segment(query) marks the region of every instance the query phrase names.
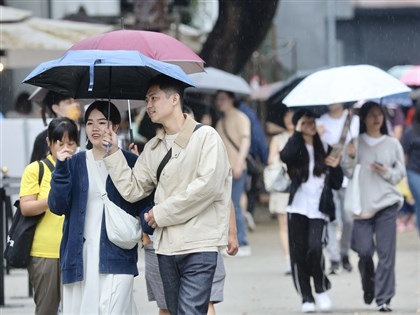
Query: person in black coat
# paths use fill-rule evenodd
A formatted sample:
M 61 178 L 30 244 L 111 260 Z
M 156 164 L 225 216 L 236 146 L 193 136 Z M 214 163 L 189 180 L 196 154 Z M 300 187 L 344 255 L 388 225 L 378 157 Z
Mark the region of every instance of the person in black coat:
M 67 117 L 77 122 L 81 115 L 81 110 L 80 103 L 70 96 L 57 93 L 52 91 L 48 91 L 48 92 L 43 100 L 42 109 L 42 118 L 46 127 L 47 125 L 47 116 L 52 118 L 61 117 Z M 47 143 L 47 129 L 38 134 L 35 139 L 30 160 L 30 162 L 36 161 L 44 159 L 47 155 L 49 150 Z
M 289 204 L 287 208 L 288 218 L 290 255 L 294 285 L 302 298 L 302 313 L 314 312 L 316 307 L 311 285 L 311 278 L 313 278 L 317 306 L 320 311 L 329 311 L 333 306 L 327 292 L 331 286 L 324 270 L 324 260 L 322 252 L 326 233 L 326 223 L 335 219 L 334 215 L 335 211 L 331 189 L 340 189 L 343 178 L 343 171 L 339 165 L 340 157 L 330 154 L 332 148 L 322 142 L 316 130 L 315 115 L 311 110 L 303 109 L 296 112 L 292 119 L 295 126 L 295 131 L 286 144 L 280 155 L 281 160 L 286 163 L 291 181 Z

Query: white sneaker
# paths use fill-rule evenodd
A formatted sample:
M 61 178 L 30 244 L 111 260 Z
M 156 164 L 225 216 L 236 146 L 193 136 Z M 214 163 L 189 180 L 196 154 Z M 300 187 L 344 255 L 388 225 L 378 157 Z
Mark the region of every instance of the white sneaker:
M 251 247 L 248 245 L 244 245 L 246 246 L 240 246 L 238 250 L 238 253 L 235 255 L 238 257 L 246 257 L 251 256 Z
M 316 311 L 315 304 L 316 303 L 310 302 L 304 302 L 301 309 L 302 313 L 314 313 Z
M 317 294 L 316 295 L 316 299 L 318 307 L 321 312 L 327 312 L 331 310 L 332 308 L 332 302 L 326 290 L 325 292 L 324 292 Z
M 253 217 L 251 213 L 247 211 L 246 211 L 244 212 L 243 213 L 243 217 L 244 215 L 245 222 L 247 226 L 250 231 L 255 231 L 256 227 L 256 225 Z

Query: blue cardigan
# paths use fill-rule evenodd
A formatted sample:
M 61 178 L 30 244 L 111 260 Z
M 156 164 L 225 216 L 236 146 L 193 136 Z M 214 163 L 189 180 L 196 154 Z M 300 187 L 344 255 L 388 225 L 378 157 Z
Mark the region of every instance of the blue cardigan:
M 86 161 L 86 152 L 83 151 L 76 154 L 66 161 L 57 161 L 56 168 L 52 175 L 51 188 L 48 199 L 48 204 L 51 211 L 58 215 L 65 215 L 63 230 L 63 235 L 60 250 L 60 259 L 62 278 L 62 283 L 67 284 L 84 280 L 83 267 L 83 255 L 84 229 L 89 185 Z M 100 242 L 99 272 L 103 274 L 127 274 L 138 275 L 137 263 L 138 257 L 138 250 L 137 246 L 130 250 L 122 249 L 110 242 L 107 236 L 105 225 L 105 220 L 103 215 L 101 227 Z M 121 197 L 108 175 L 106 182 L 106 190 L 111 201 L 134 216 L 138 216 L 141 203 L 130 203 L 126 201 Z M 131 153 L 123 151 L 125 157 L 130 167 L 133 167 L 138 157 Z

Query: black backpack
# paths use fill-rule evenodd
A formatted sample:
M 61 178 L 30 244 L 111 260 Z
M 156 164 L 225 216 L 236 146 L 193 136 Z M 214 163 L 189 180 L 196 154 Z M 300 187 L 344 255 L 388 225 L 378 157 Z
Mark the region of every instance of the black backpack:
M 4 253 L 4 258 L 6 259 L 8 266 L 19 268 L 25 268 L 28 266 L 33 239 L 37 223 L 46 214 L 44 213 L 34 216 L 23 216 L 21 212 L 20 203 L 18 199 L 13 205 L 17 208 L 13 217 L 12 224 L 7 234 L 6 247 Z M 41 184 L 44 172 L 44 162 L 52 172 L 54 169 L 53 165 L 47 158 L 42 161 L 38 161 L 39 167 L 39 172 L 38 183 Z

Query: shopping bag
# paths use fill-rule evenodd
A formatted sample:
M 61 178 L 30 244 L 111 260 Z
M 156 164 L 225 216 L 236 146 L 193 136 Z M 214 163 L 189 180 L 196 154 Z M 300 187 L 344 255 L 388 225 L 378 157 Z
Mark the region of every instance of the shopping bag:
M 356 215 L 360 215 L 362 211 L 361 202 L 360 191 L 359 178 L 361 166 L 360 164 L 356 164 L 353 173 L 352 178 L 348 181 L 347 187 L 345 191 L 344 204 L 344 210 L 352 213 Z

